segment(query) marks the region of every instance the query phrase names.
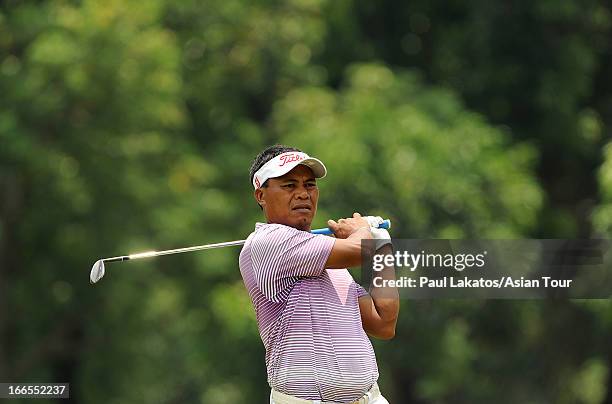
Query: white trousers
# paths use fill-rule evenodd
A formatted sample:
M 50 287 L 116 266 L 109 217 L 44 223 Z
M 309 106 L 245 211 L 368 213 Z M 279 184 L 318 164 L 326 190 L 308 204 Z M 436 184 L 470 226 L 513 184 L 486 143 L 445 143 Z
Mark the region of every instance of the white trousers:
M 270 404 L 337 404 L 337 403 L 315 400 L 307 400 L 284 394 L 272 389 L 270 397 Z M 376 382 L 373 387 L 360 399 L 349 404 L 390 404 L 381 394 Z

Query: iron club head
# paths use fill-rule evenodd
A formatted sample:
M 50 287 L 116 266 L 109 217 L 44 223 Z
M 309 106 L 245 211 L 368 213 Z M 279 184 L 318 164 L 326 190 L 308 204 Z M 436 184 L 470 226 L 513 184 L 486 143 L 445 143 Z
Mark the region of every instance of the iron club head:
M 93 284 L 97 282 L 104 276 L 105 272 L 104 260 L 99 260 L 94 263 L 94 264 L 91 270 L 90 275 L 90 283 Z

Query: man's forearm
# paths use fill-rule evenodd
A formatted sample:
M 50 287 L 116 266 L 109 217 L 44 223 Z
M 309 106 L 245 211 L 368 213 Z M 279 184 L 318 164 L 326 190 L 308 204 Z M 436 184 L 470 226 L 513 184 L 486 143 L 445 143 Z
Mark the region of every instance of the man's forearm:
M 371 239 L 372 235 L 368 227 L 364 226 L 354 230 L 351 234 L 347 235 L 346 238 L 337 238 L 331 253 L 326 262 L 325 267 L 332 269 L 342 269 L 350 267 L 356 267 L 361 264 L 362 254 L 362 244 L 361 240 L 366 239 Z
M 360 244 L 362 239 L 372 239 L 372 235 L 369 227 L 365 226 L 357 229 L 346 238 L 349 239 L 358 240 Z
M 399 294 L 396 287 L 386 286 L 389 280 L 395 280 L 395 267 L 393 266 L 386 266 L 381 271 L 375 272 L 375 276 L 380 278 L 381 282 L 373 282 L 369 292 L 380 318 L 385 321 L 394 322 L 397 320 L 399 309 Z M 393 253 L 391 245 L 385 245 L 375 253 L 385 255 Z M 383 285 L 377 287 L 375 284 Z

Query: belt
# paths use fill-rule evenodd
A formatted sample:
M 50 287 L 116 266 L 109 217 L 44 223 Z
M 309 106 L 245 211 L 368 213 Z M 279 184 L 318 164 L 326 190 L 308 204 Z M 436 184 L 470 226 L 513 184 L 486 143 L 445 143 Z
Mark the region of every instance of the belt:
M 271 393 L 271 397 L 274 403 L 275 404 L 338 404 L 338 403 L 326 401 L 316 400 L 309 400 L 303 399 L 285 394 L 272 389 Z M 366 394 L 356 401 L 351 402 L 348 404 L 367 404 L 381 396 L 379 388 L 376 381 L 373 386 Z

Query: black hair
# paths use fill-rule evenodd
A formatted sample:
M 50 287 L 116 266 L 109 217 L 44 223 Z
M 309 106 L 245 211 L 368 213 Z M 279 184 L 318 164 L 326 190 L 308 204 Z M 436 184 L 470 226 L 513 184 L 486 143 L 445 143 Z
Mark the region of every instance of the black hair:
M 277 156 L 284 153 L 289 152 L 302 152 L 299 149 L 279 144 L 268 147 L 258 154 L 253 161 L 250 170 L 250 179 L 252 184 L 255 173 L 267 162 Z M 267 181 L 260 185 L 263 187 L 267 186 Z

